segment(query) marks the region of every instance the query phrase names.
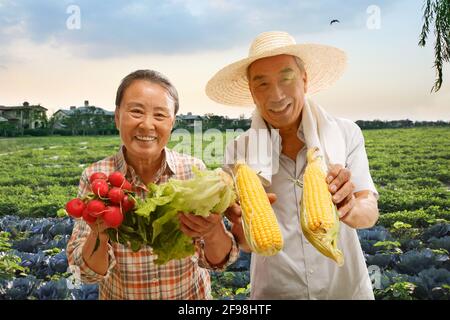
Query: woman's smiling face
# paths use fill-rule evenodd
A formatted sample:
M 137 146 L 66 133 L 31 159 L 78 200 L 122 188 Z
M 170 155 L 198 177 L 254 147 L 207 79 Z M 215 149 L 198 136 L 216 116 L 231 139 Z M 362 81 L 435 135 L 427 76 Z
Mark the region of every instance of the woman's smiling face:
M 116 108 L 115 117 L 116 126 L 119 130 L 121 139 L 127 151 L 127 156 L 136 159 L 155 159 L 160 156 L 162 151 L 167 144 L 175 121 L 175 106 L 166 89 L 159 85 L 146 80 L 134 80 L 126 89 L 124 93 L 119 107 Z

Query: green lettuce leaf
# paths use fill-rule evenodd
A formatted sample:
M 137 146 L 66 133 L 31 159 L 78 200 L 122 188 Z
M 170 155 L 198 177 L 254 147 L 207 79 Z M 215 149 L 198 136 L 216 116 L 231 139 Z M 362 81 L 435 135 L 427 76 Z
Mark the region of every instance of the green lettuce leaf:
M 206 217 L 211 213 L 223 214 L 226 209 L 236 201 L 236 196 L 232 180 L 224 178 L 224 173 L 219 169 L 202 171 L 193 166 L 194 178 L 187 180 L 171 179 L 165 183 L 159 185 L 153 184 L 148 185 L 149 192 L 145 200 L 138 200 L 134 213 L 128 213 L 119 229 L 119 243 L 128 244 L 135 252 L 145 245 L 150 246 L 158 257 L 154 263 L 163 264 L 173 259 L 182 259 L 195 253 L 195 248 L 192 239 L 181 232 L 178 216 L 179 212 L 190 213 Z

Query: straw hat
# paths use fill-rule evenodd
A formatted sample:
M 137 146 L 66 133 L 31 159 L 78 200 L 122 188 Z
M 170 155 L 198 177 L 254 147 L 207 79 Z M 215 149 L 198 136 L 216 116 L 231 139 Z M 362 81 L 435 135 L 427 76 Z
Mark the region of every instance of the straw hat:
M 208 82 L 206 86 L 206 93 L 210 99 L 222 104 L 236 106 L 255 106 L 248 85 L 247 74 L 246 76 L 248 66 L 254 61 L 262 58 L 284 54 L 292 55 L 298 57 L 304 62 L 306 71 L 308 75 L 308 94 L 311 95 L 331 86 L 343 73 L 346 66 L 346 54 L 341 50 L 330 46 L 315 44 L 297 44 L 292 36 L 285 32 L 274 31 L 262 33 L 256 37 L 250 48 L 248 58 L 240 60 L 225 67 L 215 74 Z

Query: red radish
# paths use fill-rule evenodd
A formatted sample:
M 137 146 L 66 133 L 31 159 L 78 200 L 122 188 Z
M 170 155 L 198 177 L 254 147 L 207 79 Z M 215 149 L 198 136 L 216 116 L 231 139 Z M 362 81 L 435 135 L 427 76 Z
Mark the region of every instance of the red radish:
M 87 210 L 90 215 L 96 218 L 102 216 L 104 213 L 104 211 L 106 208 L 105 204 L 102 201 L 98 200 L 91 200 L 87 205 Z
M 108 180 L 111 184 L 112 185 L 116 187 L 121 187 L 125 180 L 125 178 L 121 172 L 116 171 L 116 172 L 111 173 L 108 178 Z
M 125 214 L 127 212 L 134 208 L 135 202 L 130 196 L 126 195 L 125 196 L 122 201 L 122 209 Z
M 106 180 L 97 179 L 92 182 L 91 187 L 93 193 L 101 197 L 105 197 L 108 195 L 109 187 L 107 182 L 106 181 Z
M 84 220 L 88 223 L 91 224 L 95 223 L 97 219 L 97 218 L 90 215 L 88 210 L 89 209 L 85 208 L 82 215 L 83 219 Z
M 79 218 L 82 216 L 83 212 L 83 211 L 86 207 L 86 206 L 82 200 L 78 198 L 75 198 L 66 203 L 66 207 L 65 207 L 67 212 L 70 216 L 75 218 Z
M 105 211 L 103 216 L 103 220 L 106 226 L 110 227 L 111 228 L 116 228 L 121 225 L 121 224 L 123 220 L 123 215 L 119 207 L 115 206 L 108 206 Z
M 132 191 L 132 185 L 126 180 L 125 180 L 121 187 L 124 190 Z
M 120 204 L 125 195 L 122 189 L 115 187 L 113 187 L 108 193 L 108 197 L 111 202 L 116 204 Z
M 98 179 L 103 180 L 107 180 L 108 178 L 105 173 L 100 172 L 96 172 L 92 174 L 89 179 L 90 183 L 94 182 L 93 181 Z

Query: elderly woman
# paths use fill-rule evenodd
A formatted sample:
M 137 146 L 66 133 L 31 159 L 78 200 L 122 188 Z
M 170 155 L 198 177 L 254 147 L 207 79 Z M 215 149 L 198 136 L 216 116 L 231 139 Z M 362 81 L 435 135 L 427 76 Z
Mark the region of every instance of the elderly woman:
M 99 291 L 100 299 L 211 299 L 209 269 L 222 270 L 237 259 L 238 249 L 233 237 L 226 229 L 220 215 L 211 215 L 206 218 L 189 214 L 180 214 L 180 228 L 187 235 L 195 239 L 196 251 L 194 255 L 181 260 L 173 260 L 164 265 L 157 265 L 152 262 L 156 259 L 151 247 L 146 247 L 136 252 L 120 244 L 110 242 L 103 223 L 91 225 L 80 219 L 76 221 L 73 232 L 67 247 L 69 265 L 78 267 L 82 281 L 88 283 L 99 283 Z M 169 178 L 186 179 L 193 178 L 192 165 L 204 170 L 205 166 L 201 160 L 172 151 L 166 148 L 179 106 L 177 91 L 167 78 L 157 72 L 149 70 L 140 70 L 130 74 L 123 79 L 118 89 L 116 98 L 115 122 L 120 134 L 122 145 L 118 153 L 94 164 L 84 171 L 80 180 L 78 197 L 88 194 L 89 176 L 94 172 L 100 171 L 107 174 L 117 171 L 122 172 L 133 185 L 139 197 L 144 197 L 148 191 L 146 187 L 149 183 L 165 183 Z M 97 237 L 101 240 L 98 248 L 94 251 Z

